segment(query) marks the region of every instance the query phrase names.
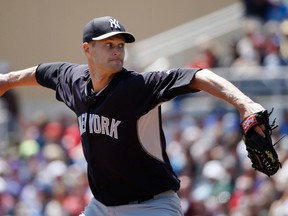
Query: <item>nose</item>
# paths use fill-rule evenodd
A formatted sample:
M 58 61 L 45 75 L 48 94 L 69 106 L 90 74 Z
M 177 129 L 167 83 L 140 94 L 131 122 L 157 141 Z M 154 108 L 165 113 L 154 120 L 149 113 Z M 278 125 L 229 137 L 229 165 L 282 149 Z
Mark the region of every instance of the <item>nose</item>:
M 123 49 L 120 47 L 116 47 L 118 46 L 114 47 L 113 51 L 113 55 L 121 55 L 123 53 Z

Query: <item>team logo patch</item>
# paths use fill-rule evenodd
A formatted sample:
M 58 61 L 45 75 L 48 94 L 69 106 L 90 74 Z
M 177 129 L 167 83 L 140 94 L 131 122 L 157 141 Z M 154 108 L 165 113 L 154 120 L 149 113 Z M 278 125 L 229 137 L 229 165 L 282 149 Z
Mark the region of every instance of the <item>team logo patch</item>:
M 257 125 L 257 120 L 255 116 L 253 115 L 252 115 L 248 117 L 242 122 L 242 127 L 245 134 L 249 131 L 249 129 L 256 125 Z
M 109 19 L 110 25 L 111 28 L 114 29 L 121 29 L 121 28 L 118 21 L 115 19 Z

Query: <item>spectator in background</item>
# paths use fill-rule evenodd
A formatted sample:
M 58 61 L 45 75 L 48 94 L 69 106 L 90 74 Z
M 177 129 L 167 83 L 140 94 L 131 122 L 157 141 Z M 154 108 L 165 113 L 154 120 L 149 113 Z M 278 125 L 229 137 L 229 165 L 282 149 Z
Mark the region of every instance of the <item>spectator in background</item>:
M 288 109 L 284 109 L 286 110 L 283 110 L 282 119 L 281 117 L 282 121 L 282 124 L 280 126 L 279 131 L 281 135 L 288 135 Z
M 241 0 L 244 6 L 244 16 L 247 18 L 254 18 L 258 19 L 262 21 L 266 21 L 266 16 L 269 6 L 269 2 L 266 0 Z
M 265 17 L 266 22 L 271 21 L 281 22 L 285 19 L 288 18 L 288 8 L 287 3 L 282 0 L 268 0 L 268 6 Z
M 268 21 L 276 21 L 280 22 L 284 19 L 287 18 L 288 12 L 287 7 L 287 3 L 281 0 L 242 0 L 242 3 L 244 7 L 244 14 L 245 18 L 250 18 L 255 19 L 255 18 L 259 20 L 263 23 L 267 22 Z
M 261 63 L 261 52 L 264 40 L 264 37 L 261 31 L 261 23 L 256 19 L 248 19 L 250 20 L 245 20 L 243 24 L 243 35 L 240 35 L 240 37 L 235 39 L 233 48 L 234 48 L 235 57 L 236 57 L 232 62 L 232 66 L 237 67 L 244 67 L 259 66 Z
M 279 54 L 281 58 L 283 66 L 284 65 L 288 65 L 288 19 L 285 19 L 280 25 L 280 29 L 281 35 L 279 43 Z
M 17 95 L 14 90 L 10 90 L 12 91 L 7 91 L 0 99 L 0 135 L 1 139 L 0 142 L 0 150 L 7 147 L 8 143 L 11 142 L 15 143 L 18 141 L 19 127 L 19 108 L 18 99 Z M 0 73 L 6 74 L 10 69 L 10 67 L 9 63 L 0 61 Z M 0 152 L 1 155 L 1 151 Z
M 197 55 L 189 62 L 187 66 L 193 68 L 213 68 L 218 67 L 218 57 L 211 43 L 209 42 L 206 43 L 201 45 L 200 44 L 199 50 L 197 53 Z

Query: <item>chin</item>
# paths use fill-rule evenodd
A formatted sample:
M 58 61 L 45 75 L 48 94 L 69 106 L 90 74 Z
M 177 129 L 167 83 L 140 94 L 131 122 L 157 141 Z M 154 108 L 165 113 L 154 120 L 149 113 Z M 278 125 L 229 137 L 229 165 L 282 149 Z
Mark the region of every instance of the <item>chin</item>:
M 111 69 L 116 72 L 118 72 L 122 70 L 123 65 L 121 64 L 122 65 L 118 65 L 112 68 Z

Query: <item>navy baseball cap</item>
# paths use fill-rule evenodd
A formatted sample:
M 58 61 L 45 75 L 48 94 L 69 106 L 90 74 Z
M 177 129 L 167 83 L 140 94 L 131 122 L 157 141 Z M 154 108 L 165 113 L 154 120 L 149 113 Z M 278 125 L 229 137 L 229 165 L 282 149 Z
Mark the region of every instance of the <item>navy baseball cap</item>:
M 86 24 L 83 31 L 83 43 L 85 42 L 89 42 L 93 40 L 100 40 L 119 34 L 123 35 L 126 43 L 132 43 L 135 41 L 135 37 L 131 33 L 127 32 L 126 31 L 124 27 L 119 21 L 114 18 L 110 16 L 107 16 L 103 17 L 95 18 Z

